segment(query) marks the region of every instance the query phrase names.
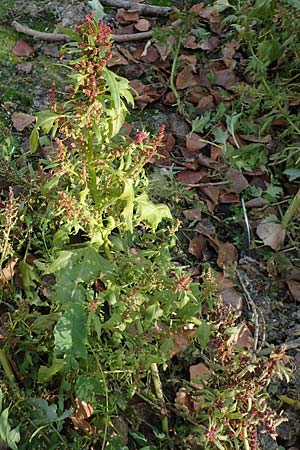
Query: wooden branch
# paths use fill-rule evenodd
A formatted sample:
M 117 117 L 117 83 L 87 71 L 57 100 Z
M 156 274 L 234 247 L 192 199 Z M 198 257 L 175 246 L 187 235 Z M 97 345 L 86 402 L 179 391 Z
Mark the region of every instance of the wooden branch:
M 130 9 L 135 10 L 145 15 L 159 16 L 163 16 L 168 14 L 174 9 L 170 7 L 161 7 L 152 5 L 142 4 L 125 0 L 102 0 L 102 3 L 107 6 L 115 7 L 119 8 Z
M 12 26 L 19 32 L 33 37 L 40 40 L 44 40 L 49 42 L 68 41 L 69 39 L 70 38 L 66 35 L 61 33 L 51 33 L 34 30 L 28 27 L 23 25 L 16 21 L 12 21 Z
M 69 41 L 70 37 L 62 33 L 53 33 L 43 32 L 35 30 L 23 25 L 16 21 L 12 21 L 12 26 L 19 32 L 27 35 L 39 40 L 43 40 L 49 42 Z M 131 34 L 117 35 L 111 35 L 113 41 L 117 43 L 142 40 L 151 38 L 153 34 L 152 30 L 145 32 Z

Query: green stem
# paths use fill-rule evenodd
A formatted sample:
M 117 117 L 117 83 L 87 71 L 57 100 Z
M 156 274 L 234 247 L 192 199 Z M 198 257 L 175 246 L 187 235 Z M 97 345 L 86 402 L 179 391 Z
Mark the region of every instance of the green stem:
M 87 166 L 89 177 L 88 186 L 96 207 L 98 208 L 100 205 L 100 198 L 99 193 L 97 187 L 97 179 L 95 167 L 95 163 L 93 159 L 94 154 L 93 153 L 93 135 L 90 135 L 88 139 L 88 149 L 86 154 Z
M 156 363 L 152 363 L 151 366 L 151 371 L 154 388 L 157 399 L 160 401 L 163 406 L 163 408 L 162 415 L 163 413 L 162 422 L 162 431 L 167 434 L 168 434 L 169 430 L 168 423 L 168 419 L 166 410 L 165 405 L 162 387 L 159 374 L 158 368 Z
M 3 368 L 5 374 L 8 379 L 12 384 L 16 385 L 16 382 L 14 374 L 12 370 L 8 359 L 6 353 L 4 349 L 0 349 L 0 362 Z
M 300 409 L 300 401 L 298 400 L 296 400 L 284 395 L 280 395 L 279 398 L 281 402 L 290 406 L 291 406 L 296 409 Z
M 179 55 L 180 45 L 180 40 L 178 40 L 175 50 L 174 55 L 174 57 L 171 70 L 170 79 L 170 87 L 175 97 L 176 101 L 176 105 L 180 110 L 180 97 L 174 83 L 176 71 L 177 69 L 177 64 Z
M 284 229 L 286 229 L 293 218 L 296 212 L 300 207 L 300 189 L 299 189 L 288 208 L 284 215 L 282 219 L 281 224 Z

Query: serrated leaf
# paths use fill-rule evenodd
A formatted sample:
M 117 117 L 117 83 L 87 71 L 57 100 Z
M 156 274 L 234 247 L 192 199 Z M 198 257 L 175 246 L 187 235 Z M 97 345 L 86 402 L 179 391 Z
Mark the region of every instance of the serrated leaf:
M 205 128 L 209 123 L 211 119 L 211 114 L 209 111 L 201 116 L 196 118 L 192 121 L 192 132 L 201 133 L 203 132 Z
M 63 315 L 58 321 L 54 329 L 54 345 L 55 343 L 54 353 L 56 356 L 65 355 L 86 359 L 87 355 L 86 342 L 87 341 L 84 308 L 82 304 L 74 304 L 69 306 Z
M 105 16 L 104 8 L 103 7 L 99 0 L 89 0 L 88 3 L 88 4 L 90 7 L 94 12 L 94 16 L 97 21 L 102 21 Z
M 139 222 L 144 222 L 154 231 L 155 231 L 160 222 L 164 219 L 172 219 L 171 213 L 169 209 L 166 205 L 162 204 L 155 204 L 150 201 L 146 193 L 143 193 L 137 197 L 136 197 L 135 201 L 136 207 L 136 211 Z
M 260 42 L 258 45 L 258 55 L 261 60 L 265 61 L 268 65 L 275 61 L 276 60 L 281 56 L 282 52 L 281 46 L 279 42 L 275 40 L 265 40 L 267 41 Z

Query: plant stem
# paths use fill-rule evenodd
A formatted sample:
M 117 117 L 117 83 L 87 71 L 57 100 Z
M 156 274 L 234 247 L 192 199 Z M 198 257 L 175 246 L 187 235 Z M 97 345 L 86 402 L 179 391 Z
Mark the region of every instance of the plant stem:
M 291 202 L 289 206 L 282 219 L 281 224 L 284 229 L 286 229 L 293 218 L 296 212 L 300 207 L 300 189 L 299 189 L 294 197 Z
M 175 97 L 176 101 L 176 105 L 180 110 L 180 97 L 174 83 L 175 75 L 177 67 L 177 63 L 179 54 L 180 46 L 180 40 L 179 38 L 174 52 L 174 57 L 171 70 L 170 79 L 170 87 Z
M 152 363 L 151 366 L 151 371 L 154 388 L 157 399 L 162 403 L 163 407 L 162 414 L 163 414 L 162 421 L 162 431 L 167 434 L 169 430 L 167 413 L 165 405 L 162 387 L 159 374 L 158 368 L 156 363 Z
M 280 395 L 279 398 L 281 402 L 293 407 L 293 408 L 298 409 L 300 409 L 300 401 L 298 400 L 296 400 L 284 395 Z
M 16 385 L 16 382 L 14 374 L 12 370 L 8 359 L 6 353 L 4 349 L 0 349 L 0 363 L 1 363 L 5 374 L 8 379 L 12 384 Z
M 88 149 L 86 154 L 87 162 L 87 167 L 89 175 L 89 179 L 88 186 L 96 207 L 98 208 L 100 205 L 100 198 L 97 187 L 97 179 L 96 175 L 95 164 L 93 158 L 93 135 L 88 136 Z

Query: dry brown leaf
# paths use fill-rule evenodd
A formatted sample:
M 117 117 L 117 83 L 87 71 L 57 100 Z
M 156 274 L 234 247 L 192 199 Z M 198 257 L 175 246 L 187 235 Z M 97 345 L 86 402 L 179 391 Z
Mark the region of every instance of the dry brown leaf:
M 133 9 L 131 10 L 127 10 L 123 8 L 119 8 L 121 9 L 118 9 L 116 15 L 116 19 L 118 23 L 123 24 L 134 22 L 138 22 L 139 20 L 139 16 L 138 11 Z
M 190 87 L 197 86 L 198 82 L 197 78 L 192 72 L 192 71 L 191 67 L 187 66 L 178 74 L 178 75 L 176 79 L 176 88 L 179 89 L 184 89 L 188 87 Z
M 175 42 L 175 40 L 174 36 L 169 36 L 166 43 L 160 45 L 156 44 L 156 48 L 157 48 L 162 60 L 162 61 L 166 61 L 167 57 L 171 54 L 173 46 Z
M 220 204 L 225 204 L 240 203 L 240 199 L 238 194 L 234 193 L 226 192 L 221 192 L 219 196 L 219 200 Z
M 229 339 L 228 340 L 228 344 L 232 344 L 234 348 L 244 348 L 249 349 L 253 348 L 253 345 L 254 341 L 253 336 L 245 321 L 243 321 L 240 325 L 237 333 L 231 335 Z
M 298 302 L 300 302 L 300 282 L 298 281 L 292 280 L 288 280 L 286 281 L 290 292 L 293 298 Z
M 198 75 L 199 74 L 198 86 L 205 87 L 209 87 L 212 85 L 207 77 L 211 72 L 212 74 L 212 70 L 204 68 L 203 69 L 199 69 Z
M 4 288 L 10 280 L 14 277 L 15 271 L 15 267 L 18 260 L 19 259 L 10 259 L 6 264 L 4 268 L 0 270 L 0 285 Z
M 215 235 L 215 233 L 216 231 L 214 226 L 211 221 L 207 218 L 203 218 L 198 223 L 194 229 L 194 231 L 196 231 L 202 234 L 210 236 Z
M 236 85 L 239 81 L 238 77 L 235 75 L 232 69 L 223 69 L 225 70 L 221 70 L 214 72 L 215 78 L 215 84 L 219 86 L 226 88 L 224 89 L 229 89 Z
M 212 95 L 205 95 L 207 96 L 203 96 L 199 101 L 196 107 L 196 111 L 198 115 L 201 114 L 202 114 L 207 111 L 210 111 L 215 109 L 214 99 Z
M 188 35 L 184 44 L 184 48 L 191 49 L 196 49 L 200 48 L 200 44 L 197 43 L 196 38 L 196 37 L 192 35 Z
M 110 67 L 112 67 L 118 65 L 127 65 L 128 63 L 127 59 L 119 52 L 117 48 L 113 47 L 112 54 L 112 58 L 107 62 L 107 66 Z
M 189 9 L 190 14 L 191 13 L 194 13 L 198 15 L 200 12 L 204 7 L 204 3 L 202 2 L 199 3 L 194 5 Z
M 191 413 L 195 412 L 194 411 L 193 400 L 192 402 L 191 394 L 187 392 L 186 392 L 185 388 L 180 388 L 180 389 L 176 394 L 175 403 L 183 409 L 187 410 Z
M 25 62 L 23 62 L 19 64 L 17 64 L 17 70 L 19 71 L 27 74 L 31 72 L 32 68 L 32 63 L 27 61 Z
M 85 431 L 89 433 L 89 434 L 93 434 L 95 431 L 95 427 L 90 424 L 86 419 L 88 419 L 93 413 L 93 408 L 91 403 L 83 401 L 77 398 L 76 399 L 76 409 L 72 415 L 70 417 L 75 427 Z
M 183 329 L 178 331 L 174 334 L 173 339 L 174 344 L 173 348 L 170 352 L 170 356 L 172 357 L 177 354 L 181 353 L 188 348 L 191 343 L 191 339 L 195 333 L 195 330 L 191 329 Z
M 190 241 L 188 249 L 189 253 L 195 256 L 199 259 L 203 259 L 203 253 L 207 248 L 207 242 L 203 235 L 200 235 L 195 237 Z
M 245 189 L 249 186 L 249 184 L 247 180 L 242 173 L 242 172 L 236 169 L 230 168 L 226 173 L 225 177 L 230 183 L 229 187 L 227 187 L 227 188 L 229 192 L 233 192 L 237 194 L 241 193 Z
M 183 213 L 185 217 L 185 218 L 191 221 L 200 221 L 202 218 L 202 209 L 200 208 L 191 208 L 193 209 L 184 210 Z
M 226 289 L 235 287 L 237 284 L 235 281 L 230 278 L 226 277 L 225 277 L 223 272 L 217 272 L 215 276 L 216 283 L 218 288 L 218 292 L 221 292 Z
M 263 241 L 264 245 L 270 246 L 273 250 L 278 251 L 283 247 L 286 233 L 286 230 L 282 228 L 282 225 L 278 223 L 274 223 L 270 222 L 271 223 L 261 223 L 256 227 L 256 232 L 260 239 Z
M 28 56 L 34 53 L 34 49 L 26 42 L 24 40 L 20 39 L 21 40 L 17 40 L 15 45 L 12 50 L 15 55 L 18 56 Z
M 260 208 L 268 204 L 267 200 L 263 199 L 265 198 L 258 197 L 256 198 L 251 199 L 244 203 L 247 208 Z
M 218 254 L 217 263 L 218 267 L 222 268 L 223 269 L 232 266 L 237 263 L 238 257 L 238 252 L 234 245 L 228 242 L 222 242 L 218 240 L 216 240 L 216 244 L 218 248 Z
M 176 176 L 176 180 L 179 182 L 189 184 L 197 184 L 207 176 L 207 172 L 203 171 L 196 172 L 188 170 L 183 170 Z
M 188 151 L 195 152 L 202 149 L 203 148 L 208 144 L 204 142 L 203 142 L 202 138 L 197 134 L 193 132 L 186 135 L 186 147 Z
M 240 315 L 242 311 L 243 307 L 243 300 L 241 294 L 239 294 L 233 287 L 229 287 L 221 291 L 220 295 L 224 303 L 231 306 L 236 313 Z
M 209 186 L 201 186 L 200 189 L 203 194 L 214 204 L 216 205 L 218 202 L 219 197 L 220 193 L 220 187 L 218 186 L 211 186 L 207 185 Z
M 11 117 L 12 117 L 12 120 L 14 128 L 18 131 L 22 131 L 36 120 L 35 116 L 30 115 L 25 113 L 19 112 L 14 112 Z
M 149 30 L 151 25 L 149 21 L 145 19 L 139 19 L 137 23 L 134 24 L 134 27 L 139 31 L 144 32 Z
M 183 54 L 179 56 L 179 60 L 185 62 L 187 62 L 191 67 L 194 71 L 195 66 L 196 68 L 197 59 L 196 55 L 189 55 Z
M 191 384 L 197 389 L 201 390 L 206 383 L 206 381 L 209 376 L 211 372 L 209 368 L 202 363 L 198 363 L 200 364 L 193 365 L 189 367 L 190 377 Z M 193 403 L 193 408 L 196 414 L 198 414 L 200 409 L 200 405 L 204 402 L 204 400 L 203 396 L 198 396 L 194 398 Z

